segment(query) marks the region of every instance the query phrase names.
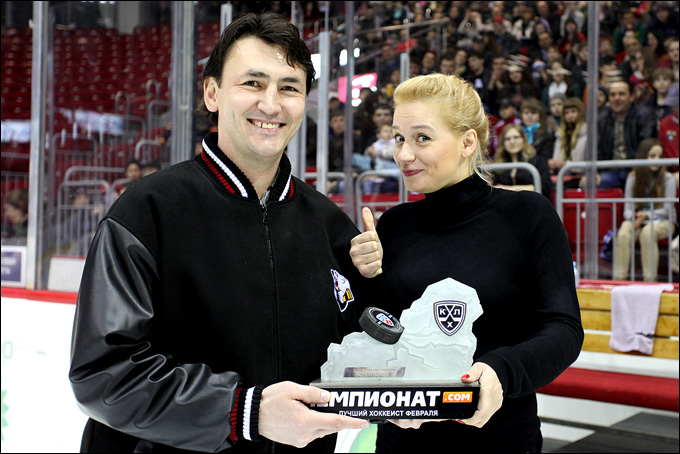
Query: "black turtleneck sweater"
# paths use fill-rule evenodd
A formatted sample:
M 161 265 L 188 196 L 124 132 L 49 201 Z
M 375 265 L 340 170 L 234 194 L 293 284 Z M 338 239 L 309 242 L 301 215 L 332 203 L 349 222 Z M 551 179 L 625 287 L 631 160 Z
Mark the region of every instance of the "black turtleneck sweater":
M 583 339 L 570 250 L 562 223 L 548 199 L 534 192 L 516 192 L 490 188 L 479 176 L 473 175 L 460 183 L 428 195 L 421 201 L 399 205 L 389 210 L 380 218 L 377 228 L 384 250 L 383 274 L 379 279 L 385 296 L 380 306 L 397 316 L 420 297 L 428 285 L 449 277 L 476 289 L 485 313 L 472 326 L 478 342 L 474 360 L 490 365 L 498 375 L 504 394 L 503 406 L 482 429 L 451 422 L 427 423 L 417 430 L 403 430 L 390 423 L 379 427 L 378 452 L 407 452 L 426 445 L 434 452 L 456 449 L 465 452 L 466 448 L 475 452 L 540 452 L 542 444 L 535 394 L 538 389 L 551 382 L 578 357 Z

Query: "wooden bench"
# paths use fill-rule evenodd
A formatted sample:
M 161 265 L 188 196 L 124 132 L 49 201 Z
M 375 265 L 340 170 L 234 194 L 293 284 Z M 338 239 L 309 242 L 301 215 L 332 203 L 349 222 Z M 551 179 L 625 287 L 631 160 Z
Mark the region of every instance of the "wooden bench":
M 679 412 L 679 380 L 675 378 L 666 378 L 637 374 L 623 373 L 570 367 L 550 384 L 539 390 L 539 393 L 567 397 L 578 398 Z M 661 358 L 675 360 L 679 360 L 679 303 L 677 282 L 673 292 L 664 292 L 661 297 L 659 315 L 656 328 L 652 355 L 647 355 L 637 352 L 620 352 L 610 349 L 609 344 L 611 325 L 611 288 L 624 282 L 603 281 L 599 282 L 594 281 L 580 286 L 577 290 L 581 311 L 583 326 L 586 331 L 582 351 Z

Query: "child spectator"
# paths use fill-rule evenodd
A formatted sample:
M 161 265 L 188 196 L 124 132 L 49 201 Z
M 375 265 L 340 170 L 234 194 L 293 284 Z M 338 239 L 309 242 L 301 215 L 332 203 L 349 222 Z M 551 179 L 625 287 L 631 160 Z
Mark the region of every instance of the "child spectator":
M 500 119 L 493 128 L 490 135 L 489 150 L 490 157 L 494 156 L 498 146 L 498 142 L 503 130 L 507 125 L 512 124 L 521 125 L 521 120 L 516 116 L 517 112 L 517 109 L 510 99 L 504 98 L 499 101 L 499 115 Z
M 549 113 L 547 117 L 550 129 L 554 134 L 559 128 L 562 120 L 564 104 L 567 97 L 563 94 L 558 92 L 551 97 L 549 103 Z
M 373 160 L 375 170 L 379 170 L 400 169 L 393 157 L 394 154 L 395 142 L 391 124 L 384 124 L 379 127 L 378 134 L 378 139 L 370 146 L 366 150 L 365 154 Z M 362 187 L 365 193 L 394 192 L 398 192 L 398 181 L 397 177 L 381 176 L 379 177 L 372 177 L 363 182 Z
M 655 102 L 655 106 L 657 114 L 657 118 L 659 121 L 672 113 L 672 106 L 665 103 L 668 96 L 669 90 L 674 80 L 672 70 L 669 68 L 656 68 L 652 74 L 652 85 L 656 93 Z
M 378 135 L 378 139 L 366 149 L 366 154 L 371 157 L 374 163 L 373 167 L 377 170 L 392 169 L 396 169 L 399 168 L 393 158 L 395 140 L 393 136 L 392 126 L 388 124 L 384 124 L 379 128 Z

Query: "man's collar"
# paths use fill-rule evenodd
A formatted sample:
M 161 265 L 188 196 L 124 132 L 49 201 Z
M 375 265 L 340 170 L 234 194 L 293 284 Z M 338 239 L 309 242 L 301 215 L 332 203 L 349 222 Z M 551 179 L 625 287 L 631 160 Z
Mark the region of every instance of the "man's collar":
M 259 200 L 253 185 L 240 168 L 221 151 L 217 145 L 218 133 L 211 133 L 205 136 L 202 144 L 203 152 L 196 158 L 205 169 L 210 177 L 229 192 L 247 198 Z M 292 196 L 294 192 L 291 165 L 284 152 L 280 161 L 276 176 L 270 188 L 269 200 L 281 201 Z

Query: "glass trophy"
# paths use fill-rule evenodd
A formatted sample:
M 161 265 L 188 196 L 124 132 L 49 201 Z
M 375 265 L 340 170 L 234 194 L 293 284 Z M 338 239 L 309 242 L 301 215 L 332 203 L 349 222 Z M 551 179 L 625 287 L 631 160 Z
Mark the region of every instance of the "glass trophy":
M 360 324 L 364 331 L 352 333 L 344 337 L 341 344 L 331 344 L 328 349 L 328 358 L 321 368 L 321 378 L 310 384 L 330 391 L 332 399 L 326 404 L 312 404 L 312 408 L 317 411 L 342 414 L 378 422 L 390 419 L 466 419 L 476 411 L 479 394 L 479 382 L 463 383 L 460 379 L 471 367 L 476 346 L 476 338 L 472 332 L 472 323 L 483 313 L 476 290 L 448 277 L 427 287 L 422 296 L 403 312 L 400 319 L 376 307 L 368 307 L 361 316 Z

